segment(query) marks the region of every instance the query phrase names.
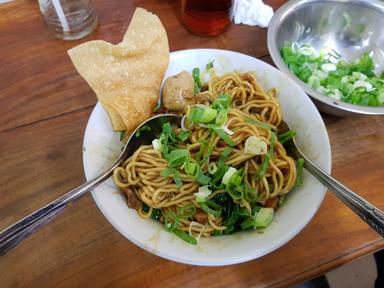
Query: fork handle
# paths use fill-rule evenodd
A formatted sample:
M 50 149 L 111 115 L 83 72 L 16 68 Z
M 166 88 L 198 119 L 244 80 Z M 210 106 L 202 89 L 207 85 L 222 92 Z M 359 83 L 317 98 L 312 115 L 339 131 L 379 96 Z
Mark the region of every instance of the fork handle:
M 305 157 L 303 158 L 305 159 L 304 168 L 309 172 L 331 191 L 348 206 L 363 220 L 372 228 L 384 238 L 384 213 L 379 209 L 364 199 L 348 188 L 332 177 Z

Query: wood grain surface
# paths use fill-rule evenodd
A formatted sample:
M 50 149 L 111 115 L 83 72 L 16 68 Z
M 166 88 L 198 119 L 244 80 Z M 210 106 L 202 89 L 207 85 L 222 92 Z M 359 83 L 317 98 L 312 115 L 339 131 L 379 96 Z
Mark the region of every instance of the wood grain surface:
M 157 14 L 167 29 L 171 51 L 202 47 L 229 49 L 250 55 L 271 63 L 266 46 L 266 29 L 234 24 L 224 33 L 216 37 L 208 38 L 192 35 L 181 25 L 179 0 L 160 0 L 134 1 L 104 0 L 96 1 L 99 23 L 97 29 L 84 39 L 69 42 L 54 39 L 47 30 L 39 12 L 37 1 L 13 1 L 0 6 L 0 226 L 0 230 L 85 181 L 82 164 L 82 143 L 85 127 L 96 100 L 94 94 L 72 65 L 65 51 L 77 44 L 94 39 L 102 39 L 117 44 L 122 38 L 136 6 L 143 7 Z M 116 231 L 100 213 L 89 194 L 69 207 L 61 215 L 0 259 L 0 287 L 236 287 L 283 287 L 302 282 L 352 260 L 383 248 L 384 241 L 333 195 L 328 192 L 316 216 L 301 233 L 280 249 L 259 259 L 241 264 L 223 267 L 199 267 L 175 263 L 155 256 L 135 246 Z M 380 208 L 384 210 L 384 117 L 341 118 L 323 115 L 329 135 L 332 149 L 332 175 Z M 276 9 L 283 4 L 284 0 L 265 0 Z

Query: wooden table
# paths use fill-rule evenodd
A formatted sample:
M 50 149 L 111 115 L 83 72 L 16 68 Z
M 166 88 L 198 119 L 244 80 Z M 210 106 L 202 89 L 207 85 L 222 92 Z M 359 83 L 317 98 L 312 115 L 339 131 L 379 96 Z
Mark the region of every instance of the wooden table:
M 180 21 L 180 0 L 132 0 L 128 1 L 108 0 L 96 1 L 100 25 L 91 35 L 79 41 L 69 42 L 54 39 L 44 26 L 36 1 L 13 1 L 0 6 L 0 160 L 0 230 L 85 181 L 82 163 L 82 143 L 85 126 L 96 101 L 95 95 L 75 70 L 65 51 L 80 43 L 94 39 L 102 39 L 115 43 L 121 40 L 136 6 L 143 7 L 159 15 L 168 33 L 171 51 L 189 48 L 205 47 L 229 49 L 247 54 L 271 63 L 266 46 L 266 29 L 233 24 L 223 35 L 212 38 L 197 37 L 186 31 Z M 0 259 L 0 282 L 2 287 L 98 287 L 102 286 L 131 287 L 250 287 L 281 287 L 304 281 L 345 263 L 383 248 L 384 241 L 333 195 L 328 192 L 316 216 L 300 234 L 280 249 L 260 259 L 237 265 L 215 268 L 197 267 L 175 263 L 155 256 L 135 246 L 116 231 L 101 214 L 89 194 L 70 207 L 61 215 Z M 331 141 L 333 164 L 332 175 L 384 210 L 384 117 L 339 118 L 323 115 Z M 267 0 L 276 10 L 285 0 Z

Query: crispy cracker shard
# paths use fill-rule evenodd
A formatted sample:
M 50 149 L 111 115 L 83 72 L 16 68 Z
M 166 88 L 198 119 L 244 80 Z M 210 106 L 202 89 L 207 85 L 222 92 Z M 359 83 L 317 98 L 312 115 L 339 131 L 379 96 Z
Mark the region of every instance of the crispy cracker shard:
M 100 40 L 86 42 L 67 51 L 76 69 L 94 91 L 98 99 L 108 113 L 115 131 L 125 130 L 130 131 L 134 129 L 141 123 L 150 117 L 158 101 L 162 81 L 169 62 L 169 49 L 166 31 L 157 16 L 141 8 L 137 8 L 122 42 L 116 45 Z

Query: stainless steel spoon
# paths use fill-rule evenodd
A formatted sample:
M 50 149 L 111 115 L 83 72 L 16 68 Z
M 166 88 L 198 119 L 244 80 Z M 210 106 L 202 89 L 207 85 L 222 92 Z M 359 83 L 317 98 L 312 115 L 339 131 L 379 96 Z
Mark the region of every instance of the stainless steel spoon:
M 164 123 L 168 122 L 174 125 L 180 126 L 181 117 L 173 114 L 163 114 L 154 116 L 143 123 L 132 133 L 119 157 L 112 166 L 100 175 L 76 188 L 29 215 L 0 232 L 0 255 L 3 255 L 29 235 L 33 233 L 51 220 L 63 211 L 67 206 L 104 181 L 112 175 L 114 169 L 120 165 L 126 159 L 139 147 L 142 145 L 148 145 L 160 134 Z M 136 132 L 145 125 L 150 126 L 150 130 L 145 129 L 140 133 L 140 137 L 135 136 Z
M 296 144 L 295 139 L 293 138 L 284 144 L 284 145 L 289 155 L 296 159 L 300 158 L 304 158 L 304 168 L 316 178 L 331 191 L 349 207 L 363 220 L 384 238 L 384 213 L 379 209 L 358 195 L 335 179 L 313 163 L 302 153 Z M 278 131 L 284 132 L 290 130 L 288 124 L 282 121 Z

